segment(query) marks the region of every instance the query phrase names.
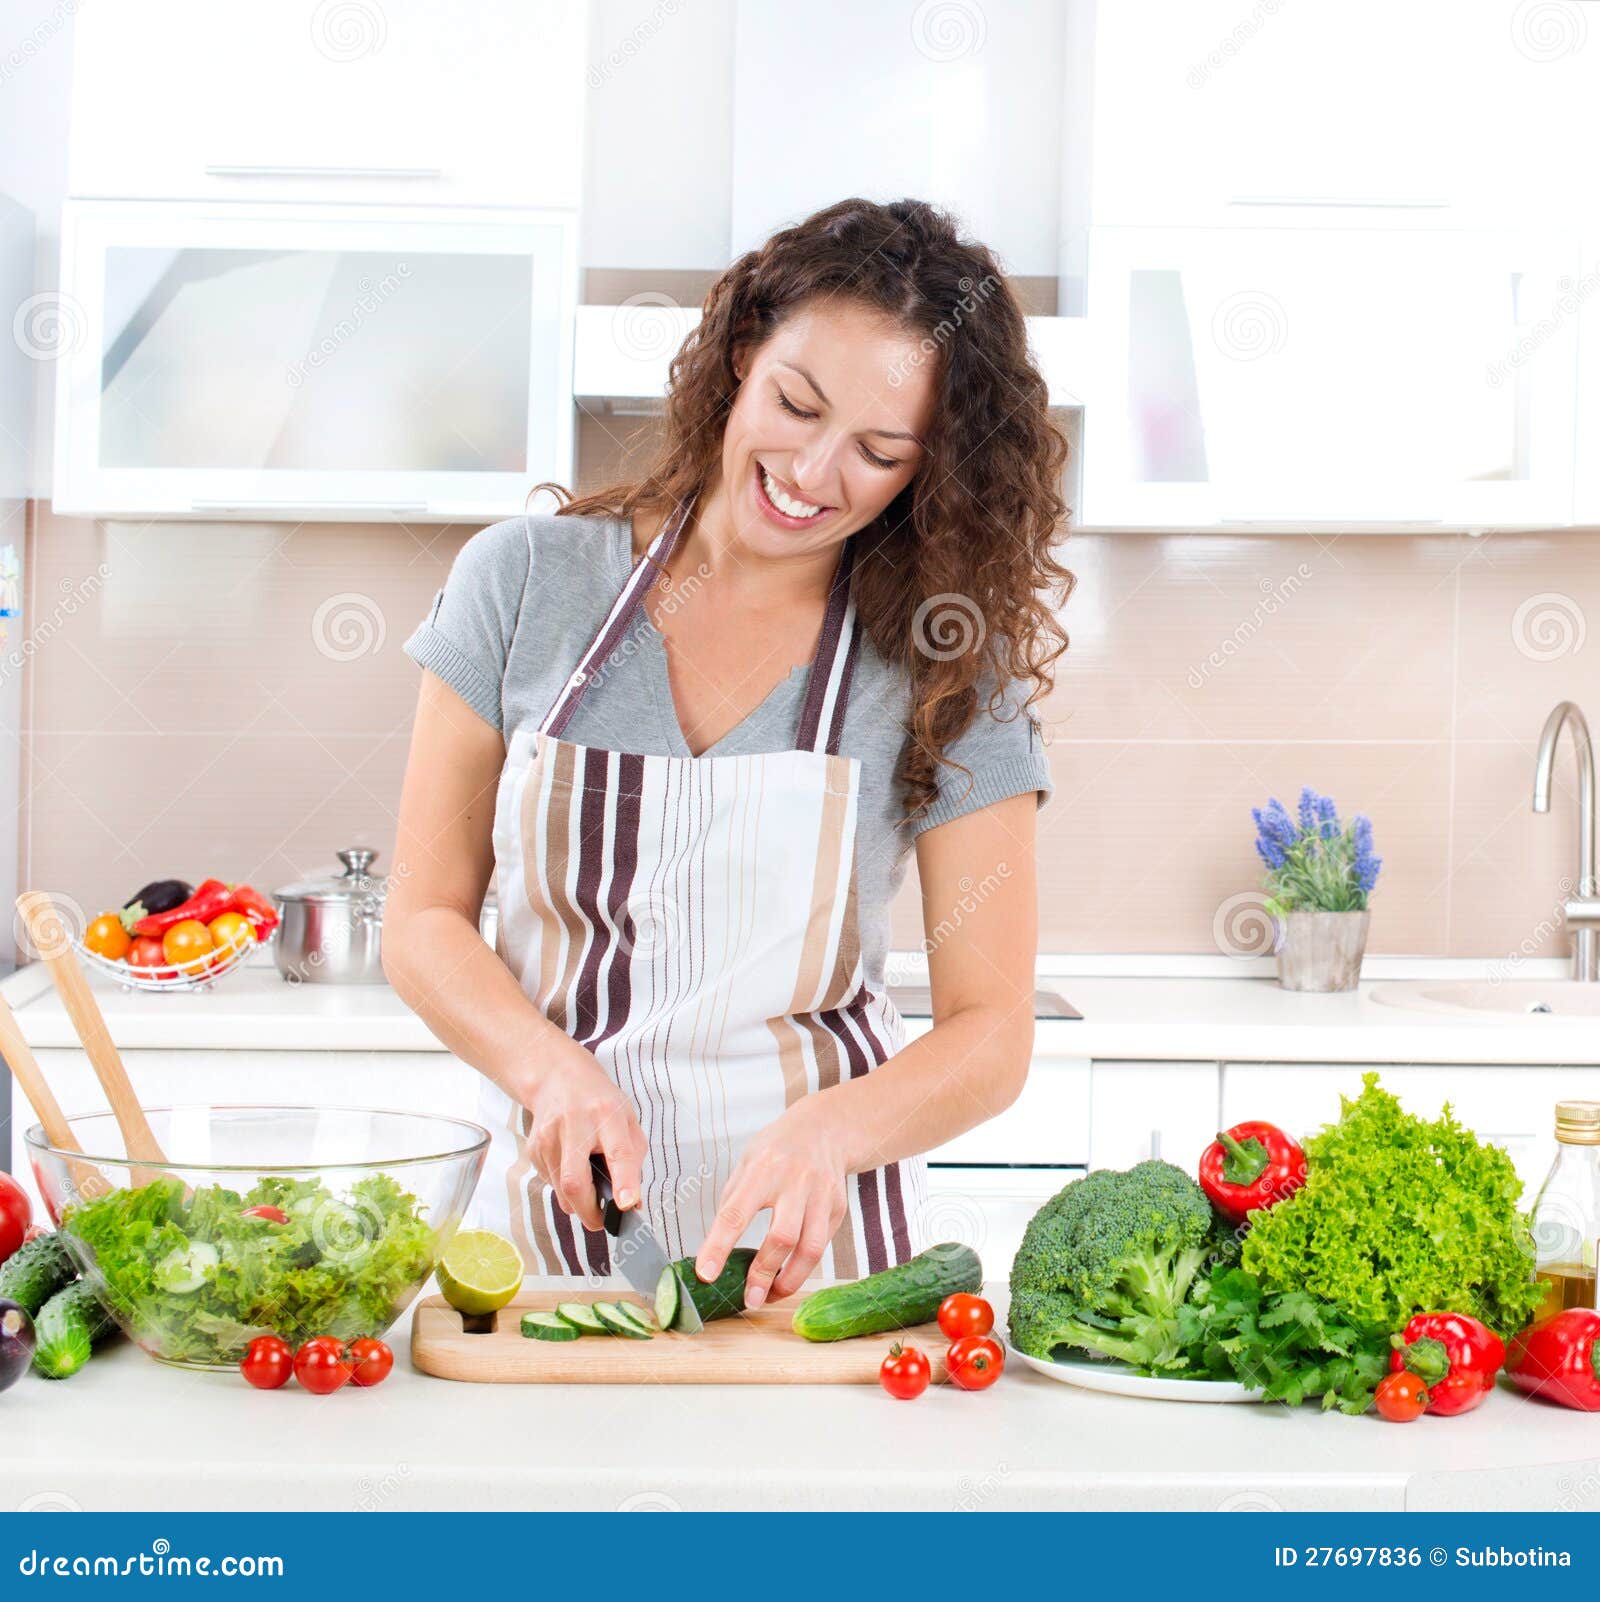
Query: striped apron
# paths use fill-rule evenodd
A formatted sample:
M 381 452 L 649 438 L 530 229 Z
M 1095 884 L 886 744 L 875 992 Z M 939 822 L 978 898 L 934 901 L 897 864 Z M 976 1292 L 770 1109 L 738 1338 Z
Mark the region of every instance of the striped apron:
M 709 1230 L 724 1187 L 748 1141 L 803 1096 L 870 1072 L 904 1046 L 904 1023 L 886 993 L 866 986 L 857 917 L 855 845 L 861 763 L 838 752 L 859 642 L 850 588 L 851 542 L 840 551 L 794 749 L 759 755 L 682 757 L 632 754 L 569 742 L 560 737 L 586 691 L 593 691 L 626 641 L 655 569 L 664 570 L 690 513 L 688 506 L 664 524 L 541 724 L 513 733 L 497 792 L 494 838 L 500 905 L 498 952 L 543 1014 L 590 1051 L 633 1104 L 648 1143 L 640 1205 L 670 1257 L 693 1255 Z M 582 1277 L 610 1273 L 606 1235 L 586 1230 L 560 1207 L 524 1151 L 529 1113 L 485 1078 L 479 1115 L 495 1134 L 476 1220 L 512 1235 L 533 1272 Z M 816 1272 L 850 1279 L 905 1260 L 920 1248 L 916 1224 L 926 1210 L 925 1164 L 919 1157 L 848 1177 L 848 1212 Z M 759 1216 L 740 1241 L 759 1245 L 767 1220 Z

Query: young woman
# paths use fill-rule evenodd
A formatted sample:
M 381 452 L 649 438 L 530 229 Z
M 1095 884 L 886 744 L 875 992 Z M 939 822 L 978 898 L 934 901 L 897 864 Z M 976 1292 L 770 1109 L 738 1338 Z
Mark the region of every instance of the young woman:
M 605 1156 L 620 1207 L 641 1206 L 665 1248 L 713 1278 L 736 1243 L 760 1247 L 747 1279 L 747 1304 L 794 1292 L 809 1274 L 856 1278 L 920 1250 L 925 1152 L 1004 1109 L 1021 1091 L 1031 1056 L 1036 935 L 1035 814 L 1052 787 L 1032 704 L 1066 643 L 1054 612 L 1072 577 L 1055 559 L 1066 448 L 1027 350 L 1024 319 L 992 256 L 925 203 L 844 201 L 777 235 L 722 274 L 673 364 L 660 453 L 642 480 L 484 529 L 464 545 L 431 611 L 404 648 L 424 668 L 382 943 L 389 979 L 450 1050 L 485 1075 L 483 1114 L 496 1138 L 480 1193 L 480 1222 L 513 1233 L 532 1271 L 580 1276 L 610 1269 L 589 1159 Z M 933 1028 L 911 1045 L 885 987 L 888 905 L 916 849 L 933 999 Z M 497 952 L 483 945 L 475 925 L 493 871 L 502 919 Z

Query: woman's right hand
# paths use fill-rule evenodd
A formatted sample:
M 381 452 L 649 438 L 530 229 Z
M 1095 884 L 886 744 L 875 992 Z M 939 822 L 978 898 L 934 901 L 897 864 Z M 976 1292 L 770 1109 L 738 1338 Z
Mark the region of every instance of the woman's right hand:
M 631 1102 L 604 1071 L 593 1055 L 568 1036 L 560 1035 L 523 1087 L 519 1097 L 531 1115 L 531 1127 L 524 1146 L 543 1180 L 550 1185 L 559 1204 L 592 1231 L 604 1228 L 589 1158 L 596 1152 L 605 1155 L 617 1206 L 625 1210 L 639 1204 L 647 1142 Z

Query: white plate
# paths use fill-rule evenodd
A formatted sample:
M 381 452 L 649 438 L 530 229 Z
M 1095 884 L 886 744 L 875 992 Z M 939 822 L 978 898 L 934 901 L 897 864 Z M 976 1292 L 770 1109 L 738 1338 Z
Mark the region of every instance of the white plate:
M 1099 1392 L 1158 1400 L 1209 1403 L 1244 1403 L 1262 1401 L 1262 1394 L 1235 1382 L 1146 1376 L 1121 1363 L 1079 1356 L 1056 1360 L 1036 1358 L 1011 1347 L 1012 1354 L 1038 1372 L 1056 1381 Z

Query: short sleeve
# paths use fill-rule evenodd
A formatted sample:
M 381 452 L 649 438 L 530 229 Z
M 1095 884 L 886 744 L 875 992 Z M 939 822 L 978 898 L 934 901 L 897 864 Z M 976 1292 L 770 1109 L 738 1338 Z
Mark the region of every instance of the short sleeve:
M 530 541 L 526 518 L 517 517 L 491 525 L 472 536 L 459 550 L 443 588 L 437 592 L 429 613 L 403 645 L 405 654 L 440 678 L 492 727 L 503 732 L 502 683 L 531 568 Z
M 1052 794 L 1054 786 L 1038 720 L 1024 704 L 1026 691 L 1014 682 L 992 711 L 993 678 L 979 689 L 979 709 L 968 729 L 944 747 L 946 757 L 962 765 L 958 768 L 940 764 L 937 770 L 938 797 L 926 810 L 912 819 L 910 827 L 913 839 L 929 829 L 1019 794 L 1036 790 L 1042 807 Z

